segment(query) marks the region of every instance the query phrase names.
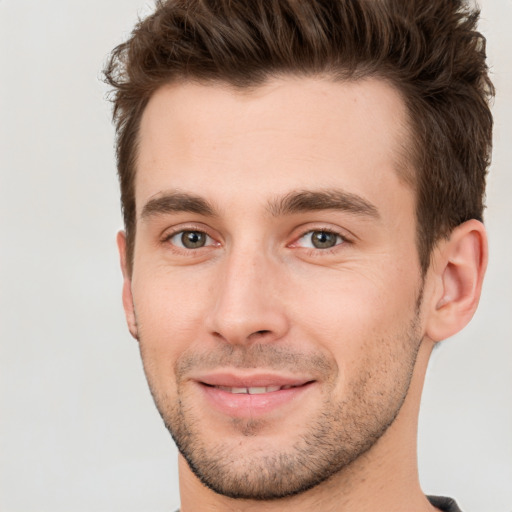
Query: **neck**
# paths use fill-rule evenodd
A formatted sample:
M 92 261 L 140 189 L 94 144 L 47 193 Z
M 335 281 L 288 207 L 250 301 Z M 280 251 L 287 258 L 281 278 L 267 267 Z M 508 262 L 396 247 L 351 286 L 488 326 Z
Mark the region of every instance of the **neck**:
M 236 500 L 217 494 L 204 486 L 191 471 L 184 459 L 179 455 L 179 465 L 181 504 L 181 512 L 308 512 L 312 510 L 321 510 L 325 512 L 346 512 L 356 510 L 360 512 L 431 512 L 435 510 L 428 501 L 420 488 L 417 465 L 417 429 L 420 399 L 427 365 L 432 348 L 432 343 L 426 339 L 420 348 L 409 392 L 399 413 L 393 423 L 371 449 L 327 481 L 306 492 L 287 498 L 271 501 Z

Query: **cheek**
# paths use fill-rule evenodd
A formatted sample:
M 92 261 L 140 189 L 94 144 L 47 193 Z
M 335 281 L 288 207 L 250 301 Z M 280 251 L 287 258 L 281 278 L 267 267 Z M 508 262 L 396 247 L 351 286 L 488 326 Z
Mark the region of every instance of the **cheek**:
M 174 364 L 183 351 L 201 339 L 200 329 L 208 306 L 209 288 L 208 281 L 204 279 L 191 279 L 177 274 L 152 272 L 152 276 L 143 276 L 133 282 L 132 289 L 139 334 L 141 352 L 146 370 L 168 380 L 170 372 L 174 372 Z
M 301 329 L 305 330 L 308 338 L 315 339 L 334 355 L 341 365 L 345 365 L 347 361 L 354 361 L 370 348 L 367 344 L 373 346 L 386 340 L 403 337 L 403 333 L 408 330 L 414 314 L 419 287 L 417 274 L 409 276 L 389 268 L 364 274 L 355 270 L 324 273 L 317 273 L 314 279 L 307 280 L 315 286 L 305 286 L 303 280 L 299 287 L 301 300 L 295 303 L 293 315 Z
M 146 328 L 167 333 L 165 337 L 178 334 L 183 330 L 187 331 L 193 327 L 201 317 L 204 310 L 207 306 L 208 299 L 211 295 L 212 287 L 207 273 L 192 269 L 185 270 L 153 267 L 151 271 L 140 275 L 133 280 L 132 287 L 134 301 L 140 323 L 151 323 Z

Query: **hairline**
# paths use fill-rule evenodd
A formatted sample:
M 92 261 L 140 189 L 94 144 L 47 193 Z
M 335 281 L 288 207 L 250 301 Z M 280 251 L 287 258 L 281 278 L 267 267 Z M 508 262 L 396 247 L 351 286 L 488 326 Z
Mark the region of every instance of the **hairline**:
M 178 76 L 169 79 L 156 86 L 152 91 L 139 105 L 140 113 L 136 121 L 134 141 L 130 154 L 131 198 L 133 209 L 130 227 L 125 223 L 125 227 L 127 238 L 127 256 L 128 268 L 130 275 L 133 270 L 137 222 L 136 183 L 137 179 L 141 136 L 140 132 L 142 120 L 149 103 L 156 93 L 163 88 L 171 86 L 192 84 L 204 86 L 219 86 L 242 95 L 250 95 L 269 84 L 273 80 L 296 78 L 314 78 L 325 79 L 333 83 L 356 83 L 374 79 L 387 84 L 397 94 L 404 108 L 405 123 L 398 128 L 404 137 L 397 141 L 397 147 L 393 150 L 395 161 L 394 169 L 400 182 L 409 187 L 414 195 L 414 203 L 416 208 L 418 203 L 417 185 L 419 178 L 419 135 L 412 119 L 411 112 L 408 99 L 398 79 L 394 80 L 377 70 L 365 70 L 364 64 L 353 70 L 343 68 L 323 71 L 303 70 L 305 71 L 289 70 L 274 72 L 270 70 L 260 80 L 244 83 L 237 83 L 227 77 L 220 77 L 204 78 L 193 76 Z M 421 242 L 420 235 L 421 227 L 417 211 L 415 211 L 417 256 L 421 261 Z M 422 269 L 423 275 L 428 269 Z

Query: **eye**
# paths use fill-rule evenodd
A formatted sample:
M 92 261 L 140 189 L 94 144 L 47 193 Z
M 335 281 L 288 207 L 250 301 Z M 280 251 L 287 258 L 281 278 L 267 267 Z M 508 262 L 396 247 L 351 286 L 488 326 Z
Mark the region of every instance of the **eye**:
M 188 230 L 190 231 L 181 231 L 174 234 L 167 239 L 174 245 L 180 248 L 187 249 L 197 249 L 208 246 L 213 245 L 213 239 L 204 232 L 200 231 Z
M 344 242 L 344 240 L 342 236 L 336 233 L 324 230 L 314 230 L 306 233 L 298 240 L 298 244 L 302 247 L 308 248 L 323 249 L 328 249 L 337 246 Z

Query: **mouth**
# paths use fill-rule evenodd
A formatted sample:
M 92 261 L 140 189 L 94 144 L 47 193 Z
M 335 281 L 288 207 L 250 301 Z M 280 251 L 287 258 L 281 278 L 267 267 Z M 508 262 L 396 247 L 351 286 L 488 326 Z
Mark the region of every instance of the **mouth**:
M 240 387 L 233 387 L 218 385 L 220 386 L 210 386 L 233 394 L 243 394 L 256 395 L 275 392 L 283 390 L 291 389 L 295 387 L 298 387 L 305 384 L 300 385 L 266 386 Z M 205 385 L 209 385 L 205 383 Z
M 317 382 L 315 380 L 291 378 L 272 375 L 235 376 L 228 374 L 210 375 L 195 381 L 208 407 L 230 417 L 244 418 L 268 415 L 273 412 L 288 410 L 298 406 L 298 399 L 301 398 L 301 407 L 305 406 L 303 400 L 312 390 Z

